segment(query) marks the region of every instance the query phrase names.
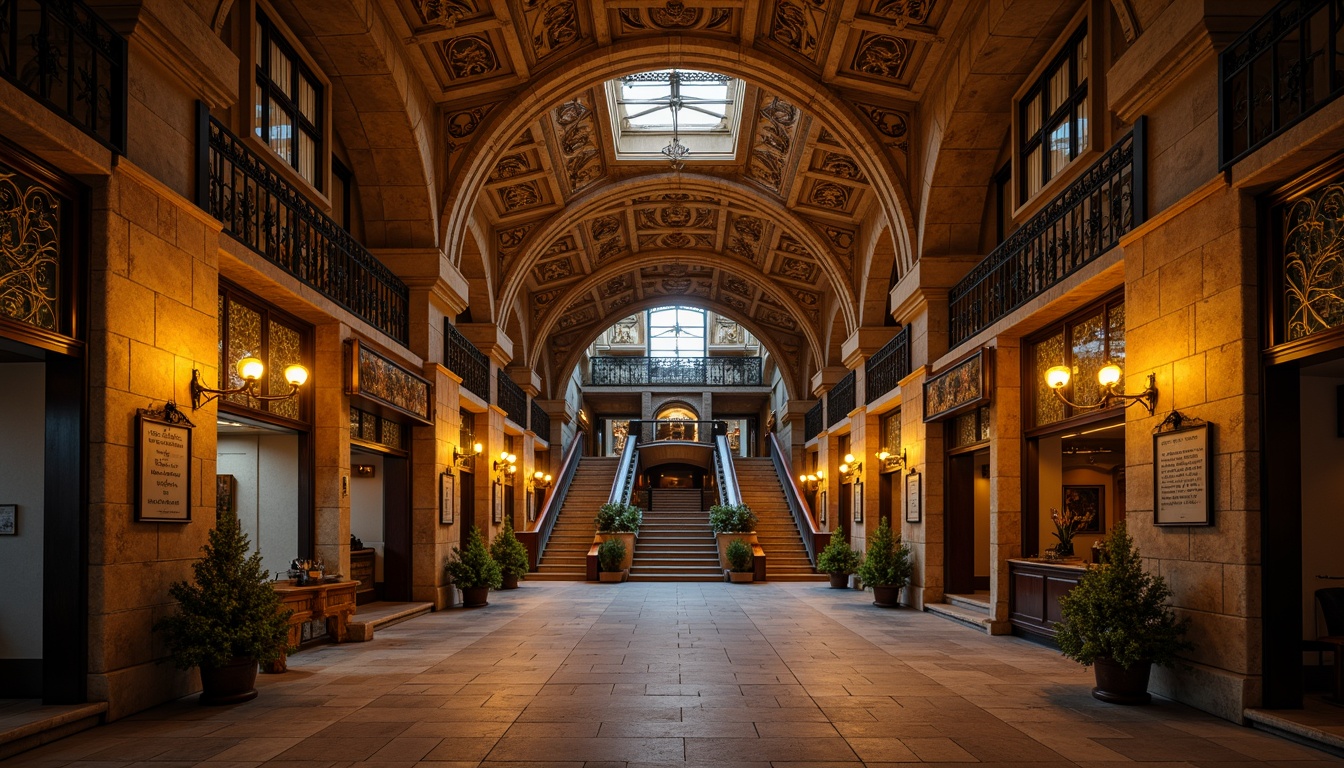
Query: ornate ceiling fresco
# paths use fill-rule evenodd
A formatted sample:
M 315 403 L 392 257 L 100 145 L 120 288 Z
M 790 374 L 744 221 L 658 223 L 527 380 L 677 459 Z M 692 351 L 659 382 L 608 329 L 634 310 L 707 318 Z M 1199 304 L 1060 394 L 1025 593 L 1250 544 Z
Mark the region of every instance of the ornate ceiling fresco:
M 888 200 L 907 193 L 914 108 L 937 69 L 969 0 L 380 0 L 428 90 L 439 99 L 453 195 L 470 199 L 471 229 L 498 291 L 488 312 L 472 309 L 476 320 L 517 316 L 523 324 L 520 359 L 553 382 L 602 329 L 638 307 L 678 300 L 717 309 L 753 328 L 799 384 L 827 361 L 834 322 L 847 334 L 857 327 L 869 270 L 886 275 L 893 266 L 872 263 L 873 230 L 896 227 Z M 636 58 L 646 71 L 673 66 L 709 69 L 717 47 L 725 67 L 762 73 L 747 78 L 736 156 L 732 161 L 690 161 L 675 174 L 666 161 L 617 161 L 603 80 L 637 70 L 601 72 L 604 50 L 644 52 Z M 692 65 L 664 51 L 670 35 L 697 45 L 707 63 Z M 799 97 L 810 88 L 849 110 L 841 116 L 822 99 Z M 503 137 L 492 121 L 513 114 Z

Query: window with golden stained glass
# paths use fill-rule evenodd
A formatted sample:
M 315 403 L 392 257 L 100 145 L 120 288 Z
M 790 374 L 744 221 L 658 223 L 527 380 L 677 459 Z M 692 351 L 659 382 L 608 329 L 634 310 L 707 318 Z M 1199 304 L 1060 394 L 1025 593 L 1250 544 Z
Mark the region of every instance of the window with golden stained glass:
M 901 452 L 901 411 L 898 409 L 881 417 L 881 449 L 895 456 L 899 456 Z
M 405 450 L 405 430 L 403 424 L 351 406 L 350 411 L 350 435 L 352 440 L 398 450 Z
M 243 382 L 237 371 L 237 361 L 250 356 L 260 358 L 266 367 L 263 379 L 257 384 L 260 395 L 280 395 L 290 392 L 290 385 L 284 380 L 284 370 L 289 365 L 300 364 L 313 371 L 310 349 L 310 330 L 302 324 L 268 307 L 263 303 L 236 289 L 221 283 L 218 300 L 220 370 L 221 388 L 230 389 L 242 386 Z M 263 412 L 294 421 L 308 421 L 305 390 L 312 389 L 312 378 L 293 398 L 273 401 L 257 401 L 242 393 L 221 397 L 221 402 L 229 406 Z
M 1108 363 L 1114 363 L 1123 369 L 1125 364 L 1124 317 L 1123 297 L 1118 296 L 1090 308 L 1034 337 L 1029 343 L 1030 381 L 1026 387 L 1031 392 L 1030 425 L 1043 426 L 1062 421 L 1075 415 L 1074 410 L 1055 396 L 1046 383 L 1045 374 L 1049 368 L 1062 365 L 1071 370 L 1070 383 L 1060 392 L 1067 399 L 1080 405 L 1090 405 L 1099 402 L 1103 393 L 1097 378 L 1098 371 Z
M 961 414 L 950 420 L 950 447 L 954 449 L 967 447 L 988 441 L 989 437 L 990 413 L 990 406 L 986 405 L 975 410 Z

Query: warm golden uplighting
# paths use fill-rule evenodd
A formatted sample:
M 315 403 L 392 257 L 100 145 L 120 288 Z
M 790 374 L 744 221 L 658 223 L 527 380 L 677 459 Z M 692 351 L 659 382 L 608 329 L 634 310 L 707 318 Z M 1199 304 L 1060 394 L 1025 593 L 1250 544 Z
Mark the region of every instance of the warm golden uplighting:
M 890 452 L 884 449 L 877 451 L 876 457 L 878 461 L 882 463 L 885 468 L 890 469 L 905 469 L 907 465 L 906 450 L 902 449 L 899 455 Z
M 460 452 L 456 446 L 453 449 L 453 467 L 460 469 L 470 469 L 474 467 L 474 460 L 476 456 L 484 453 L 484 448 L 483 444 L 479 442 L 475 442 L 472 447 L 472 452 L 469 454 Z
M 1057 391 L 1068 385 L 1071 378 L 1071 371 L 1065 366 L 1053 366 L 1046 371 L 1045 376 L 1047 386 L 1051 389 Z
M 249 356 L 241 359 L 237 364 L 236 368 L 239 376 L 245 381 L 259 381 L 264 373 L 264 363 L 258 358 Z
M 1142 403 L 1150 415 L 1154 415 L 1158 394 L 1155 384 L 1155 374 L 1148 374 L 1146 390 L 1136 394 L 1128 394 L 1116 391 L 1116 387 L 1120 382 L 1123 372 L 1120 366 L 1114 363 L 1107 363 L 1098 371 L 1097 378 L 1103 391 L 1101 399 L 1095 404 L 1085 405 L 1074 403 L 1064 397 L 1061 390 L 1068 385 L 1071 377 L 1071 371 L 1066 366 L 1054 366 L 1045 371 L 1045 383 L 1061 401 L 1077 410 L 1087 410 L 1111 407 L 1123 403 L 1128 407 L 1136 403 Z
M 292 398 L 297 394 L 299 387 L 306 383 L 309 375 L 308 371 L 303 365 L 293 364 L 284 369 L 285 380 L 290 384 L 290 392 L 278 395 L 259 395 L 258 386 L 265 372 L 265 365 L 259 358 L 248 356 L 238 361 L 236 368 L 238 374 L 243 381 L 241 386 L 230 389 L 222 389 L 208 388 L 201 382 L 199 369 L 194 369 L 190 386 L 193 409 L 198 409 L 203 405 L 221 396 L 244 394 L 252 399 L 262 401 L 277 401 Z
M 301 386 L 307 381 L 308 375 L 307 369 L 301 365 L 293 364 L 285 368 L 284 375 L 287 382 L 292 386 L 296 387 Z
M 1113 363 L 1109 363 L 1098 371 L 1098 381 L 1104 387 L 1112 387 L 1120 382 L 1122 374 L 1122 369 L 1117 365 Z

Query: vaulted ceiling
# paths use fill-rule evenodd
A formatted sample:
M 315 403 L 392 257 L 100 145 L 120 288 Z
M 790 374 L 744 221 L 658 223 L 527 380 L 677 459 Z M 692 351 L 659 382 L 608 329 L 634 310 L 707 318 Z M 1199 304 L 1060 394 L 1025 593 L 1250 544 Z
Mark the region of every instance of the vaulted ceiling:
M 446 169 L 443 221 L 448 258 L 490 286 L 473 292 L 472 319 L 508 325 L 522 351 L 516 358 L 557 386 L 599 331 L 638 308 L 679 302 L 710 307 L 745 324 L 762 338 L 797 392 L 813 370 L 838 363 L 833 342 L 863 325 L 862 309 L 889 286 L 894 260 L 908 263 L 909 191 L 916 106 L 936 74 L 970 0 L 378 0 L 430 96 L 439 102 Z M 678 171 L 665 162 L 617 160 L 603 82 L 619 75 L 673 67 L 720 72 L 743 79 L 746 89 L 737 151 L 732 161 L 689 161 Z

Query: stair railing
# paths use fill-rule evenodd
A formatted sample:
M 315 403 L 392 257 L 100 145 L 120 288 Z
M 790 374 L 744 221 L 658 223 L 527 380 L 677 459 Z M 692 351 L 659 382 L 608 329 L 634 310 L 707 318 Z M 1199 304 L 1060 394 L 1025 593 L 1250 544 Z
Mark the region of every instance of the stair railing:
M 771 432 L 769 436 L 770 455 L 777 475 L 781 483 L 788 506 L 799 531 L 810 560 L 815 568 L 818 554 L 825 547 L 830 535 L 820 529 L 790 469 L 788 459 L 775 433 Z
M 725 435 L 720 434 L 715 436 L 713 453 L 716 477 L 718 481 L 719 503 L 726 505 L 735 505 L 743 503 L 740 488 L 736 474 L 732 453 Z
M 637 445 L 639 438 L 639 433 L 632 429 L 625 442 L 617 467 L 611 491 L 609 495 L 608 503 L 629 503 L 634 489 L 638 462 Z
M 572 439 L 569 447 L 564 456 L 559 474 L 537 518 L 529 530 L 517 532 L 516 536 L 527 548 L 529 560 L 529 571 L 536 571 L 549 538 L 564 502 L 581 457 L 585 434 L 579 430 Z

